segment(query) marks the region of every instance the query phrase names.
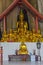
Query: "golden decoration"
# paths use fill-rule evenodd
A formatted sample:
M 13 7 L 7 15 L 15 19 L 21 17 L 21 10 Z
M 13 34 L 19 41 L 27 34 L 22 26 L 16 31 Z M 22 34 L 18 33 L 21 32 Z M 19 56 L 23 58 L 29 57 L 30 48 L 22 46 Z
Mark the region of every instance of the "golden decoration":
M 4 34 L 3 32 L 3 36 L 1 41 L 6 42 L 4 41 L 11 42 L 37 42 L 38 40 L 39 38 L 41 43 L 42 41 L 43 43 L 43 38 L 40 32 L 40 30 L 38 30 L 37 34 L 34 29 L 31 31 L 28 30 L 28 26 L 27 22 L 22 19 L 24 19 L 24 15 L 21 9 L 19 16 L 20 21 L 17 21 L 17 29 L 13 31 L 12 32 L 12 28 L 9 33 L 8 35 L 5 30 Z

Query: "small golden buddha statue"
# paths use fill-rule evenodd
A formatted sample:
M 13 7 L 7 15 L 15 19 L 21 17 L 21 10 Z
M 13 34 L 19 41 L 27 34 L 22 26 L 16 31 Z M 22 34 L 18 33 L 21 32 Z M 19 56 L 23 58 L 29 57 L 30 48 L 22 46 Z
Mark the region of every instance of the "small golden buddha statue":
M 42 42 L 43 42 L 43 37 L 39 40 Z
M 10 33 L 8 35 L 8 42 L 14 42 L 14 36 L 12 30 L 13 29 L 10 29 Z
M 13 32 L 14 38 L 14 42 L 18 42 L 18 32 L 16 30 Z
M 20 48 L 18 52 L 20 54 L 28 54 L 28 52 L 26 44 L 25 45 L 23 41 L 20 46 Z
M 8 38 L 8 36 L 6 32 L 5 30 L 2 36 L 1 42 L 7 42 Z

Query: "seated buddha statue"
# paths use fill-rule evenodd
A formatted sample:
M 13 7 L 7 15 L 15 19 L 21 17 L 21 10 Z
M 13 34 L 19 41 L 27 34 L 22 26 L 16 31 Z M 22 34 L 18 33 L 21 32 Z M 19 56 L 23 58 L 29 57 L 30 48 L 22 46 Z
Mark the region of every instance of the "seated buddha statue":
M 11 28 L 10 31 L 8 35 L 8 42 L 14 42 L 14 36 Z
M 24 14 L 22 9 L 21 8 L 19 15 L 19 21 L 17 21 L 17 30 L 19 35 L 18 36 L 18 41 L 21 42 L 25 42 L 27 40 L 26 37 L 27 33 L 26 35 L 28 29 L 28 25 L 27 22 L 24 21 Z
M 24 15 L 22 9 L 20 11 L 19 18 L 19 22 L 17 22 L 17 27 L 19 30 L 19 31 L 23 32 L 24 30 L 28 28 L 28 26 L 27 22 L 24 21 Z
M 29 22 L 27 13 L 26 9 L 22 8 L 21 8 L 24 15 L 23 21 L 25 21 L 26 22 L 28 26 L 28 31 L 29 29 Z M 19 14 L 17 17 L 17 21 L 20 21 Z
M 27 51 L 26 43 L 25 45 L 23 41 L 20 46 L 20 48 L 18 52 L 18 54 L 28 54 L 28 49 Z
M 5 30 L 2 36 L 1 42 L 2 42 L 6 41 L 7 43 L 8 37 L 8 36 L 6 32 Z

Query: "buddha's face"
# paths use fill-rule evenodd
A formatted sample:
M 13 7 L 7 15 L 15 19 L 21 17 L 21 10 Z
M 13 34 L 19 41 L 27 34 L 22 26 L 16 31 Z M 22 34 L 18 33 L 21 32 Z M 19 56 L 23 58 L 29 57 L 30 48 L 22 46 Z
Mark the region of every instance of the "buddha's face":
M 22 14 L 20 14 L 19 18 L 20 16 L 20 20 L 23 20 L 24 19 L 24 15 Z

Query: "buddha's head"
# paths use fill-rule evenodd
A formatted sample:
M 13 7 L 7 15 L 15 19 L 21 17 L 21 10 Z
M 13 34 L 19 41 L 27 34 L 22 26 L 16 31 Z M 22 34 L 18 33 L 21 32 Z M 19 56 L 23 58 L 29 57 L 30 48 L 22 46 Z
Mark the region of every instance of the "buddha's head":
M 24 15 L 22 10 L 21 8 L 19 16 L 20 20 L 23 20 L 24 19 Z

